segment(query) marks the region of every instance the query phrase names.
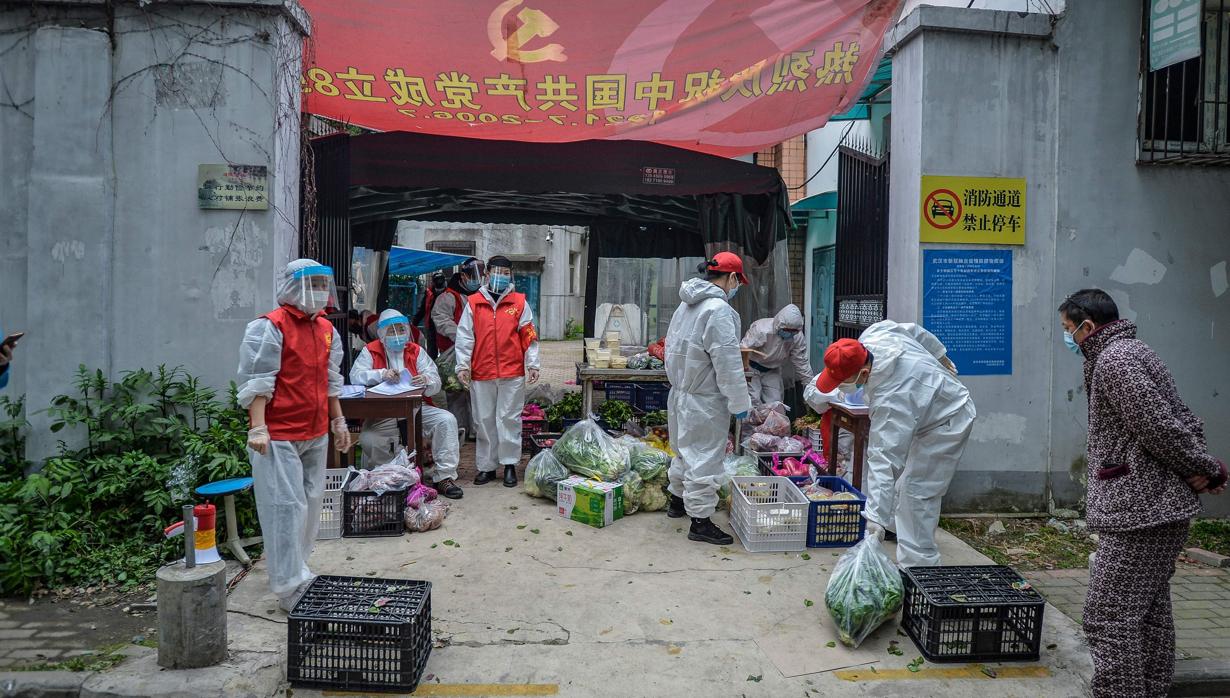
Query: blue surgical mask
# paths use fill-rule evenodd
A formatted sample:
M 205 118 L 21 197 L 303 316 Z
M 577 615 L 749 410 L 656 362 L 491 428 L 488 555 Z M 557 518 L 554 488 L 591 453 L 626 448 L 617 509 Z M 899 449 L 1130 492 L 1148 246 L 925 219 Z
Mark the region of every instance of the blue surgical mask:
M 394 351 L 404 349 L 408 342 L 408 337 L 403 335 L 391 335 L 386 337 L 385 337 L 383 341 L 386 347 Z
M 462 288 L 468 293 L 472 293 L 477 292 L 481 285 L 479 281 L 475 279 L 461 281 Z
M 778 330 L 777 335 L 782 339 L 786 341 L 791 341 L 796 337 L 797 333 L 793 331 L 787 330 Z
M 509 287 L 510 278 L 504 275 L 491 275 L 489 278 L 489 286 L 494 293 L 501 293 Z
M 1073 354 L 1080 355 L 1082 354 L 1081 349 L 1079 345 L 1074 338 L 1073 333 L 1066 331 L 1064 333 L 1064 344 Z
M 740 287 L 736 285 L 735 287 L 727 291 L 726 294 L 728 301 L 733 300 L 737 294 Z

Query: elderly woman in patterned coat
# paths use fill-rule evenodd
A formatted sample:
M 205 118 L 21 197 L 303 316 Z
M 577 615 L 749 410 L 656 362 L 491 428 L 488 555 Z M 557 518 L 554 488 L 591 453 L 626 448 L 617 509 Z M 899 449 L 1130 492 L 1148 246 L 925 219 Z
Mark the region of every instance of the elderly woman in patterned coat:
M 1227 479 L 1226 465 L 1208 453 L 1201 420 L 1183 404 L 1168 368 L 1150 347 L 1136 338 L 1136 325 L 1120 318 L 1115 303 L 1103 290 L 1091 289 L 1074 293 L 1059 307 L 1067 348 L 1084 356 L 1084 381 L 1089 401 L 1087 522 L 1101 536 L 1093 561 L 1083 623 L 1095 666 L 1092 689 L 1095 698 L 1167 696 L 1173 675 L 1175 638 L 1169 585 L 1192 518 L 1200 512 L 1199 493 L 1221 494 Z

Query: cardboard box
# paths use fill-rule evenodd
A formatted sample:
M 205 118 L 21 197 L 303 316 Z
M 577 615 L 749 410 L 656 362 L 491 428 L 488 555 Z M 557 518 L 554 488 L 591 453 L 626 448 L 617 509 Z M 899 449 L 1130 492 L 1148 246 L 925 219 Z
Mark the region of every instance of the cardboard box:
M 609 483 L 573 476 L 558 483 L 557 495 L 558 515 L 597 528 L 606 527 L 624 516 L 623 486 L 619 483 Z

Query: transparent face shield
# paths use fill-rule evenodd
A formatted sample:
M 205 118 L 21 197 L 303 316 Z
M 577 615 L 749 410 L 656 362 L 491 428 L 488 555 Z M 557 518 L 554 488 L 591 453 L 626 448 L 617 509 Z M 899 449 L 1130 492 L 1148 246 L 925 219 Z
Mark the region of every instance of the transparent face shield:
M 377 332 L 379 338 L 386 347 L 396 350 L 402 349 L 409 343 L 409 323 L 404 316 L 386 318 L 378 323 Z
M 292 278 L 292 286 L 297 296 L 295 305 L 305 312 L 311 314 L 321 312 L 328 308 L 339 308 L 332 269 L 328 266 L 320 265 L 307 267 L 294 271 Z
M 490 289 L 497 294 L 502 293 L 508 288 L 512 281 L 512 276 L 511 269 L 500 267 L 489 268 L 488 283 Z

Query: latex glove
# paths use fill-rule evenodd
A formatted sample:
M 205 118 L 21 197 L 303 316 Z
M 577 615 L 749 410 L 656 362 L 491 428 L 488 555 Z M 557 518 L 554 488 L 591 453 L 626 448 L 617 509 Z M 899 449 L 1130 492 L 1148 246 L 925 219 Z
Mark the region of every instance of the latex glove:
M 346 452 L 350 450 L 351 445 L 351 436 L 346 421 L 345 417 L 336 417 L 331 420 L 331 431 L 334 437 L 334 444 L 336 449 L 340 452 Z
M 400 376 L 399 372 L 390 368 L 385 368 L 382 373 L 382 380 L 385 382 L 394 383 L 398 381 Z
M 744 411 L 734 415 L 735 419 L 741 421 L 747 419 L 748 415 L 748 411 Z
M 531 385 L 537 383 L 540 377 L 540 370 L 536 368 L 529 368 L 527 371 L 527 383 Z
M 427 377 L 424 375 L 418 374 L 420 375 L 413 375 L 411 378 L 411 384 L 418 387 L 426 386 L 429 382 Z
M 866 537 L 869 538 L 873 537 L 877 539 L 877 541 L 883 543 L 885 536 L 885 529 L 879 524 L 870 520 L 868 520 L 866 524 Z
M 958 369 L 946 355 L 939 360 L 942 365 L 951 373 L 955 376 L 959 374 Z
M 247 443 L 248 448 L 263 456 L 267 455 L 270 444 L 270 436 L 267 426 L 263 425 L 251 428 L 248 432 Z
M 471 372 L 467 369 L 459 369 L 456 374 L 459 382 L 468 389 L 471 384 Z

